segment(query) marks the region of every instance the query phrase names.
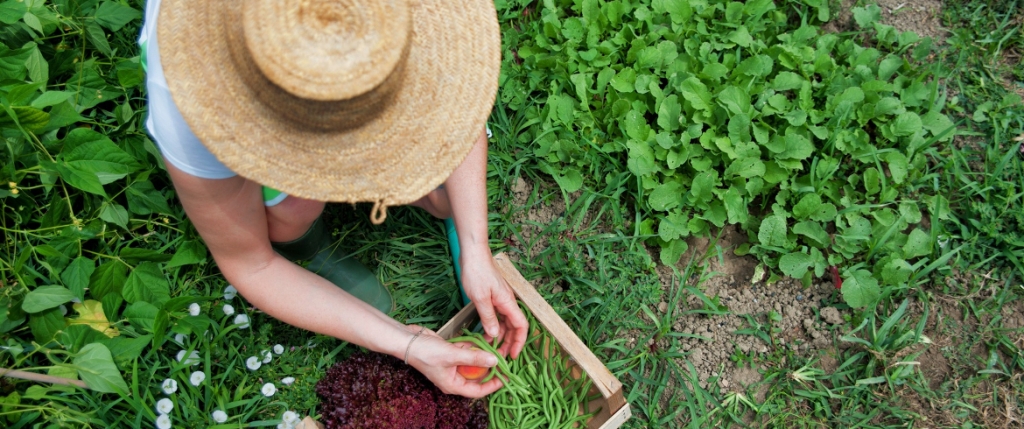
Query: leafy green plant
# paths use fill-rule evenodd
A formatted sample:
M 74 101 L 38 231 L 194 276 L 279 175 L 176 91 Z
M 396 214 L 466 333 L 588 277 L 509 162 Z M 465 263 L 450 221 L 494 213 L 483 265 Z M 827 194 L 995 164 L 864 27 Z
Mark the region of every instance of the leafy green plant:
M 685 237 L 708 235 L 712 229 L 739 224 L 756 243 L 747 250 L 783 274 L 804 279 L 825 275 L 827 267 L 841 267 L 846 301 L 857 308 L 874 303 L 882 287 L 904 284 L 910 277 L 914 260 L 933 260 L 934 238 L 920 223 L 923 209 L 932 215 L 942 201 L 922 207 L 922 182 L 928 159 L 923 150 L 953 137 L 954 125 L 944 112 L 945 96 L 931 70 L 922 62 L 931 51 L 929 41 L 878 22 L 878 7 L 854 9 L 868 48 L 851 38 L 823 33 L 809 24 L 796 25 L 771 1 L 560 1 L 548 0 L 537 6 L 538 19 L 518 24 L 535 37 L 505 33 L 515 44 L 515 56 L 508 62 L 500 97 L 512 109 L 522 109 L 532 124 L 523 134 L 535 142 L 534 153 L 542 170 L 550 173 L 566 193 L 580 188 L 583 177 L 600 177 L 602 154 L 619 155 L 637 180 L 637 200 L 648 213 L 639 232 L 661 247 L 661 262 L 673 265 L 686 249 Z M 863 261 L 876 269 L 852 268 Z

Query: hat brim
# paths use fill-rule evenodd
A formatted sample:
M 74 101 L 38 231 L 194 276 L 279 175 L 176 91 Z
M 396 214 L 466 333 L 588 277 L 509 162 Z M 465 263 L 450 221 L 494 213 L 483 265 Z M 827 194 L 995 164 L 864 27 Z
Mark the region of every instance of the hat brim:
M 426 0 L 411 2 L 413 28 L 403 79 L 393 97 L 378 114 L 364 124 L 343 130 L 325 131 L 297 125 L 264 105 L 244 82 L 228 48 L 229 32 L 240 28 L 241 0 L 162 0 L 158 32 L 162 63 L 172 97 L 194 134 L 225 165 L 243 177 L 302 198 L 340 202 L 381 202 L 386 205 L 408 204 L 439 186 L 462 162 L 480 135 L 495 101 L 500 69 L 500 33 L 492 1 L 455 2 L 443 0 Z

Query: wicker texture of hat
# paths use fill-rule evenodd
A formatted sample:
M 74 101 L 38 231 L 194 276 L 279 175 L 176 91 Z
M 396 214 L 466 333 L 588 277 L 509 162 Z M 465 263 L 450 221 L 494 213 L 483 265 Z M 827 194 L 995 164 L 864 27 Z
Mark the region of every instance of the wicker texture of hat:
M 244 0 L 163 0 L 159 16 L 158 37 L 169 89 L 188 126 L 221 162 L 244 177 L 299 197 L 323 201 L 376 203 L 371 218 L 376 224 L 384 220 L 387 206 L 411 203 L 440 185 L 463 160 L 482 131 L 495 99 L 500 65 L 500 33 L 492 1 L 402 0 Z

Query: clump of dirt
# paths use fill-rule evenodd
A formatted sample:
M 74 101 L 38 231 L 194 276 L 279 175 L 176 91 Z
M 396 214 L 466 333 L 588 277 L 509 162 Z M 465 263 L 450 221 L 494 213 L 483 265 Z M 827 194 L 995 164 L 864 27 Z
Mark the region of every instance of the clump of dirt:
M 555 198 L 547 204 L 530 204 L 530 201 L 546 188 L 542 183 L 540 187 L 528 182 L 521 177 L 517 177 L 516 181 L 511 190 L 513 197 L 512 205 L 505 210 L 511 210 L 518 208 L 529 207 L 513 214 L 512 222 L 522 226 L 522 241 L 526 242 L 521 244 L 519 238 L 514 236 L 505 238 L 510 247 L 515 247 L 523 250 L 527 259 L 535 256 L 548 246 L 550 238 L 547 234 L 541 234 L 545 227 L 563 216 L 565 211 L 565 202 L 560 198 Z M 514 253 L 509 256 L 513 262 L 518 262 L 519 255 Z

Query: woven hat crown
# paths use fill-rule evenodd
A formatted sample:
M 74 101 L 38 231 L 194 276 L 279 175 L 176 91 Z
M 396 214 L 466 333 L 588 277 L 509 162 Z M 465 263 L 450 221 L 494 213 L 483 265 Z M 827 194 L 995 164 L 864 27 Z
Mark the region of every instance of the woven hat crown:
M 404 0 L 373 1 L 359 0 L 306 0 L 287 2 L 276 0 L 244 0 L 242 7 L 242 31 L 228 41 L 237 66 L 246 72 L 242 77 L 264 103 L 279 114 L 301 124 L 323 130 L 348 128 L 368 121 L 377 113 L 399 85 L 408 51 L 411 27 L 410 9 Z

